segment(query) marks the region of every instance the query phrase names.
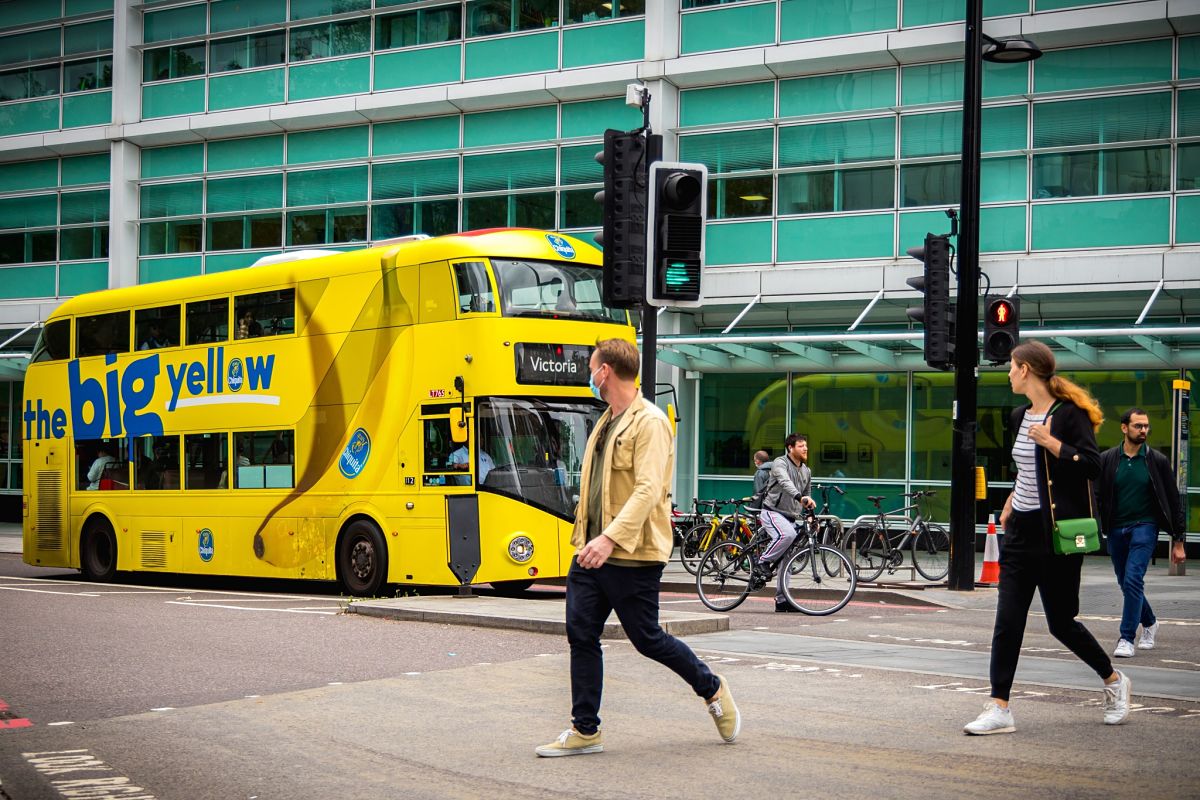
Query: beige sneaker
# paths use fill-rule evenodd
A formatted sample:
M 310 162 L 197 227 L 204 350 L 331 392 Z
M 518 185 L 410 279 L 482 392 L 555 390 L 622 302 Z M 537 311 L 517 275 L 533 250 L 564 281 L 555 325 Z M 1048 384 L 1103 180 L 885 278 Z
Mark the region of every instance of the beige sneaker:
M 598 753 L 603 751 L 602 735 L 599 730 L 589 736 L 582 734 L 572 727 L 562 732 L 555 741 L 535 748 L 536 755 L 543 757 L 556 757 Z
M 720 690 L 714 699 L 707 704 L 708 711 L 712 717 L 723 740 L 727 743 L 733 743 L 739 733 L 741 721 L 740 714 L 725 678 L 718 675 L 720 682 Z

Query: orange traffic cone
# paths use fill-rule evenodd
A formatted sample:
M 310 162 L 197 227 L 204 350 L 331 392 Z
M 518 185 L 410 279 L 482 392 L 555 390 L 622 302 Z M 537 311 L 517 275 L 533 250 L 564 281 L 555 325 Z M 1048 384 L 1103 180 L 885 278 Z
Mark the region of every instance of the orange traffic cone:
M 982 585 L 997 586 L 999 579 L 999 566 L 998 561 L 999 549 L 995 522 L 989 518 L 984 554 L 984 561 L 979 579 L 976 583 Z

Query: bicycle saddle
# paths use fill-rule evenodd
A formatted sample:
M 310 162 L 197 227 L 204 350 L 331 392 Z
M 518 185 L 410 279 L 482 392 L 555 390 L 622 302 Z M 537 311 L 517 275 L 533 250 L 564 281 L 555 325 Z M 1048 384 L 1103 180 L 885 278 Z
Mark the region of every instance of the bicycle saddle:
M 877 503 L 885 498 L 885 496 L 868 496 L 867 499 L 873 502 Z

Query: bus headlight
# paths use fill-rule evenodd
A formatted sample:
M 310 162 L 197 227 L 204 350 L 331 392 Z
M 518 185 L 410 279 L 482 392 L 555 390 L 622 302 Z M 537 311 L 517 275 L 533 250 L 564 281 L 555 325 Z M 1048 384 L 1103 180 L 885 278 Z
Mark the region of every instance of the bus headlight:
M 532 541 L 528 536 L 520 535 L 511 540 L 508 547 L 508 554 L 516 563 L 526 563 L 533 557 L 534 551 L 534 546 Z

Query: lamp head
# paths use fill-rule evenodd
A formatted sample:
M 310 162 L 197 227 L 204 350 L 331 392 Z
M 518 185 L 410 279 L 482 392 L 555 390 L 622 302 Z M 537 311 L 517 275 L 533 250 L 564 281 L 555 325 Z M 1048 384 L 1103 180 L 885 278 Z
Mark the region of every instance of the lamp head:
M 996 63 L 1023 63 L 1035 60 L 1041 56 L 1042 52 L 1035 43 L 1027 39 L 1017 38 L 998 40 L 987 37 L 987 41 L 982 45 L 982 56 L 983 60 Z

